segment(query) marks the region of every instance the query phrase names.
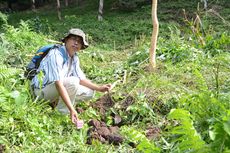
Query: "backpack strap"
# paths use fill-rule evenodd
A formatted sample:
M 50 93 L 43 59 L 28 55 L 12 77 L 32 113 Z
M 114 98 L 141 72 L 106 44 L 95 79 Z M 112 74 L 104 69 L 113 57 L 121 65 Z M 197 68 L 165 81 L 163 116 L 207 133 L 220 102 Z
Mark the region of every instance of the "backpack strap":
M 68 56 L 66 50 L 64 46 L 61 46 L 59 49 L 63 56 L 64 61 L 63 62 L 63 66 L 64 64 L 68 59 Z

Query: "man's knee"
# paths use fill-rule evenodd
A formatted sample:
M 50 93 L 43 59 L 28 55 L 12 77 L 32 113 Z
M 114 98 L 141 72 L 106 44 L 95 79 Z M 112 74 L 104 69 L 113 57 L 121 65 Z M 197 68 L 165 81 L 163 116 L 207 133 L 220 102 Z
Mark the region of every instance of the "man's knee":
M 86 95 L 87 100 L 91 99 L 91 97 L 92 99 L 95 93 L 95 91 L 91 89 L 88 89 L 88 91 Z
M 63 83 L 65 87 L 67 90 L 67 91 L 71 90 L 75 92 L 77 92 L 77 90 L 79 87 L 79 79 L 76 77 L 67 77 L 69 78 L 65 78 L 63 81 Z
M 77 95 L 76 96 L 76 100 L 79 101 L 89 100 L 89 99 L 93 98 L 93 97 L 95 93 L 95 91 L 91 89 L 84 86 L 82 86 L 80 85 L 78 89 Z

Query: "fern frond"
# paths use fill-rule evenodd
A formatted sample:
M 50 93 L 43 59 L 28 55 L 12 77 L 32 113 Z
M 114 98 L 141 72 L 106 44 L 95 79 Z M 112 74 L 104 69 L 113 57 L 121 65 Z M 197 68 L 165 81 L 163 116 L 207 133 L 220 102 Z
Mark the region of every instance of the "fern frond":
M 230 149 L 230 108 L 227 113 L 224 116 L 223 114 L 222 120 L 217 121 L 214 125 L 215 126 L 211 126 L 210 129 L 209 134 L 212 140 L 213 140 L 212 147 L 216 152 L 223 152 L 226 148 Z
M 134 142 L 132 143 L 139 144 L 135 147 L 140 151 L 146 153 L 159 153 L 160 151 L 160 149 L 159 148 L 155 146 L 155 144 L 149 141 L 144 134 L 143 134 L 139 131 L 131 127 L 123 126 L 121 130 L 122 134 L 125 135 L 126 139 L 130 141 L 128 142 Z
M 5 79 L 13 76 L 18 73 L 18 70 L 14 68 L 8 68 L 4 65 L 1 65 L 0 68 L 0 81 L 1 81 Z
M 188 111 L 181 109 L 172 109 L 169 114 L 168 118 L 171 119 L 179 120 L 181 124 L 171 130 L 171 134 L 175 134 L 180 136 L 174 140 L 174 141 L 179 143 L 178 147 L 182 152 L 189 151 L 197 151 L 203 148 L 205 148 L 205 143 L 197 132 L 193 125 L 193 122 L 191 118 L 192 117 Z
M 196 77 L 197 86 L 199 90 L 204 91 L 208 91 L 209 90 L 208 87 L 207 83 L 202 73 L 197 69 L 196 68 L 193 72 L 193 73 Z

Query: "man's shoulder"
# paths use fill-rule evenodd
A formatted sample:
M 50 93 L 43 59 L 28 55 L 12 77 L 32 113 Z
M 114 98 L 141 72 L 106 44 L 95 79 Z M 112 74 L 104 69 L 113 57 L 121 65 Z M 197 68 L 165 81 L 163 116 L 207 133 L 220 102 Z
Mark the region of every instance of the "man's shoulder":
M 53 47 L 55 48 L 51 48 L 48 55 L 51 56 L 52 55 L 56 55 L 63 56 L 62 49 L 61 47 Z
M 62 47 L 55 47 L 51 49 L 50 50 L 46 58 L 47 63 L 48 62 L 52 62 L 54 61 L 56 62 L 61 63 L 65 62 L 64 63 L 68 60 L 68 56 L 66 51 L 65 46 L 60 46 Z

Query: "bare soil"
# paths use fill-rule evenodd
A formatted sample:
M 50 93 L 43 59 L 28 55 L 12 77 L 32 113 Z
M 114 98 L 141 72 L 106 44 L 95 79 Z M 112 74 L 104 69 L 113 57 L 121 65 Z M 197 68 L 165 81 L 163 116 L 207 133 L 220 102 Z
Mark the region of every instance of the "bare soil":
M 122 105 L 123 109 L 125 109 L 129 106 L 133 104 L 135 101 L 134 97 L 133 97 L 129 95 L 129 96 L 126 97 L 124 101 L 121 105 Z
M 149 127 L 148 129 L 147 127 L 146 133 L 146 137 L 151 140 L 154 139 L 161 137 L 160 136 L 161 129 L 157 127 Z
M 115 103 L 113 99 L 112 98 L 110 93 L 108 93 L 98 99 L 95 103 L 92 104 L 92 107 L 97 109 L 100 113 L 101 115 L 105 115 L 105 113 L 108 109 L 109 111 L 109 108 L 114 106 Z
M 88 135 L 87 144 L 92 144 L 92 140 L 95 139 L 101 141 L 103 143 L 107 143 L 111 144 L 118 145 L 123 142 L 123 138 L 120 136 L 119 131 L 119 127 L 115 126 L 107 126 L 104 122 L 93 119 L 88 122 L 88 125 L 92 127 L 88 129 Z
M 97 120 L 93 119 L 88 122 L 88 124 L 90 127 L 88 131 L 88 135 L 87 144 L 92 144 L 92 140 L 97 140 L 103 143 L 107 143 L 117 145 L 121 144 L 124 140 L 119 133 L 119 127 L 127 123 L 119 114 L 115 114 L 114 112 L 110 111 L 110 107 L 111 108 L 122 110 L 125 114 L 129 112 L 125 112 L 128 107 L 134 103 L 135 103 L 135 99 L 132 95 L 127 95 L 124 99 L 120 99 L 120 101 L 114 102 L 116 101 L 112 98 L 111 93 L 107 93 L 101 97 L 94 103 L 91 106 L 97 110 L 102 118 L 102 121 Z M 151 139 L 155 139 L 160 137 L 161 129 L 157 127 L 149 125 L 145 132 L 147 138 L 151 140 Z M 113 119 L 113 126 L 107 126 L 105 122 L 106 122 L 106 116 L 107 116 L 110 115 Z M 153 97 L 152 94 L 147 94 L 147 95 L 150 100 L 149 102 L 151 103 L 155 102 L 159 103 L 159 101 L 157 97 Z M 129 146 L 136 147 L 136 146 L 137 145 L 131 142 L 130 142 Z M 78 112 L 82 112 L 82 111 L 79 107 L 77 110 Z M 117 109 L 117 104 L 119 104 L 119 106 Z

